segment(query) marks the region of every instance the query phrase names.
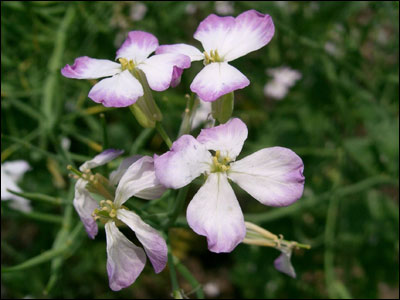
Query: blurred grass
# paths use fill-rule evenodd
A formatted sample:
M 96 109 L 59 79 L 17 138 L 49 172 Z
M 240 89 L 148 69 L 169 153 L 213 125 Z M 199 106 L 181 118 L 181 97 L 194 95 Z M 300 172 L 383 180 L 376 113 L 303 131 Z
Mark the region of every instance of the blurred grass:
M 268 2 L 243 1 L 234 3 L 234 15 L 253 8 L 271 15 L 276 26 L 276 33 L 269 45 L 232 63 L 252 81 L 250 86 L 236 93 L 234 114 L 244 120 L 250 129 L 241 157 L 262 148 L 277 145 L 293 149 L 304 159 L 306 183 L 304 198 L 288 208 L 270 208 L 263 206 L 239 189 L 234 189 L 244 212 L 260 225 L 289 239 L 311 244 L 312 250 L 296 252 L 292 258 L 298 277 L 295 281 L 273 269 L 273 261 L 279 254 L 274 250 L 240 244 L 232 254 L 215 254 L 208 252 L 203 238 L 186 229 L 177 230 L 173 241 L 174 251 L 200 284 L 216 283 L 220 291 L 219 297 L 270 298 L 393 298 L 398 297 L 399 233 L 398 193 L 399 115 L 398 105 L 399 77 L 398 2 Z M 24 176 L 21 186 L 25 192 L 46 194 L 64 200 L 67 205 L 33 202 L 34 214 L 29 218 L 13 211 L 2 201 L 2 268 L 14 266 L 47 251 L 60 251 L 79 222 L 71 205 L 73 184 L 67 177 L 66 164 L 78 165 L 101 150 L 107 136 L 110 147 L 124 149 L 126 153 L 159 154 L 167 150 L 154 130 L 142 130 L 127 109 L 108 109 L 94 103 L 86 97 L 93 82 L 65 79 L 58 70 L 79 56 L 111 59 L 129 31 L 138 29 L 153 32 L 162 44 L 182 42 L 200 46 L 192 37 L 198 23 L 215 10 L 215 2 L 145 2 L 148 11 L 142 20 L 134 21 L 131 16 L 135 2 L 33 2 L 1 1 L 1 141 L 2 160 L 27 159 L 34 168 Z M 168 297 L 172 291 L 167 270 L 156 276 L 149 265 L 133 286 L 118 293 L 109 291 L 105 265 L 106 261 L 104 231 L 93 242 L 81 232 L 62 256 L 22 272 L 2 272 L 2 298 L 34 297 L 69 298 L 123 298 Z M 176 136 L 186 104 L 184 96 L 201 63 L 195 64 L 185 73 L 178 88 L 154 94 L 164 114 L 164 124 L 170 136 Z M 281 102 L 264 97 L 263 87 L 270 79 L 264 69 L 286 65 L 301 72 L 302 78 Z M 183 277 L 178 277 L 182 288 L 194 298 L 193 286 Z M 67 138 L 71 140 L 71 147 L 65 150 L 60 143 Z M 107 124 L 104 128 L 100 114 L 104 114 Z M 188 15 L 188 5 L 196 11 Z M 189 191 L 189 197 L 195 192 L 194 188 Z

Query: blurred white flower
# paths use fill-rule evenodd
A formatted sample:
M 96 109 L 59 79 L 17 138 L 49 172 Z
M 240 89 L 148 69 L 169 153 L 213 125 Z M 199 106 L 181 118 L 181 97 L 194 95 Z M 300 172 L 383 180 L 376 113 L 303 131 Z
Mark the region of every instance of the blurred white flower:
M 143 19 L 147 11 L 147 6 L 144 4 L 140 2 L 135 2 L 131 7 L 130 12 L 130 16 L 133 21 L 139 21 Z
M 30 205 L 30 201 L 14 194 L 10 193 L 7 189 L 17 192 L 22 192 L 22 190 L 18 187 L 17 183 L 23 176 L 27 171 L 31 169 L 30 165 L 26 161 L 22 160 L 17 160 L 15 161 L 6 162 L 3 164 L 1 164 L 1 200 L 6 201 L 11 199 L 10 207 L 23 212 L 30 212 L 32 209 Z
M 213 298 L 219 296 L 220 294 L 220 289 L 217 283 L 215 282 L 209 282 L 205 284 L 203 288 L 204 292 L 205 293 L 207 297 Z
M 195 14 L 197 10 L 197 5 L 193 3 L 188 3 L 185 8 L 185 10 L 186 14 L 191 15 Z
M 231 1 L 216 1 L 215 4 L 215 10 L 218 14 L 225 15 L 232 14 L 234 13 L 233 4 Z
M 199 101 L 199 106 L 196 111 L 192 117 L 192 129 L 194 129 L 205 123 L 205 124 L 204 128 L 208 128 L 214 121 L 214 120 L 211 114 L 212 111 L 212 107 L 211 102 L 201 101 Z
M 300 72 L 292 69 L 288 67 L 281 67 L 277 68 L 267 69 L 267 74 L 273 77 L 273 79 L 267 83 L 264 87 L 264 95 L 275 99 L 280 100 L 284 98 L 288 92 L 290 87 L 294 85 L 297 80 L 301 79 L 302 76 Z
M 71 144 L 71 140 L 67 137 L 63 137 L 61 140 L 61 146 L 64 150 L 69 151 Z

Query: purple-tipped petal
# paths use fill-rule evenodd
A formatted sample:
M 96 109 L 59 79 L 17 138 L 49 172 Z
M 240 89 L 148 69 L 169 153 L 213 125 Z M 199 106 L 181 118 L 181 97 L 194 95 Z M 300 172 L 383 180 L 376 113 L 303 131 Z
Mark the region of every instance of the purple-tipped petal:
M 123 154 L 124 150 L 112 149 L 107 149 L 97 155 L 92 159 L 88 161 L 81 165 L 79 169 L 83 172 L 91 169 L 105 164 L 111 161 L 122 154 Z
M 64 77 L 78 79 L 94 79 L 111 76 L 121 72 L 121 65 L 112 61 L 103 59 L 96 59 L 85 56 L 83 57 L 75 58 L 74 64 L 71 66 L 67 64 L 61 71 L 61 72 Z
M 200 143 L 205 145 L 208 150 L 220 151 L 222 157 L 229 157 L 232 161 L 238 156 L 242 149 L 244 142 L 247 138 L 248 134 L 247 126 L 244 122 L 237 118 L 233 118 L 226 123 L 215 127 L 206 129 L 202 129 L 197 139 Z
M 200 144 L 195 138 L 190 135 L 183 135 L 173 143 L 171 150 L 158 157 L 155 157 L 155 168 L 156 176 L 163 185 L 169 188 L 177 189 L 186 185 L 201 174 L 207 170 L 209 170 L 212 163 L 212 159 L 211 155 L 204 145 Z
M 190 87 L 191 91 L 195 92 L 202 100 L 209 102 L 217 100 L 221 96 L 236 90 L 241 89 L 249 85 L 250 81 L 239 70 L 225 62 L 220 63 L 211 63 L 204 67 L 195 77 Z
M 159 233 L 153 228 L 141 220 L 139 216 L 132 212 L 124 209 L 119 209 L 117 212 L 117 218 L 123 222 L 131 228 L 135 233 L 138 239 L 142 244 L 151 262 L 156 273 L 161 272 L 165 268 L 167 261 L 167 246 L 165 241 Z
M 220 54 L 224 59 L 226 61 L 232 61 L 253 51 L 255 51 L 263 47 L 269 43 L 273 36 L 275 31 L 274 25 L 272 19 L 269 15 L 260 13 L 254 10 L 251 10 L 244 12 L 235 18 L 235 25 L 228 34 L 221 48 L 217 48 Z
M 305 180 L 303 174 L 304 165 L 300 157 L 290 149 L 279 147 L 273 147 L 260 150 L 238 161 L 232 163 L 228 172 L 228 177 L 236 183 L 253 197 L 264 205 L 273 206 L 287 206 L 295 202 L 302 196 Z
M 230 32 L 235 26 L 235 20 L 232 16 L 224 17 L 220 17 L 214 14 L 211 14 L 205 19 L 200 23 L 194 35 L 194 38 L 202 43 L 204 50 L 208 53 L 212 50 L 218 50 L 221 57 L 221 51 L 219 50 L 223 49 L 225 39 L 229 36 Z
M 129 166 L 129 167 L 121 178 L 115 193 L 115 198 L 114 202 L 117 207 L 119 207 L 131 197 L 134 196 L 148 200 L 160 198 L 166 189 L 157 178 L 155 172 L 153 158 L 149 156 L 144 156 Z
M 143 96 L 144 92 L 142 86 L 138 80 L 128 71 L 130 70 L 126 70 L 118 74 L 117 74 L 110 78 L 103 79 L 93 86 L 88 95 L 94 102 L 100 103 L 107 107 L 125 107 L 130 105 L 136 102 L 139 97 Z
M 205 183 L 199 190 L 189 204 L 187 211 L 187 220 L 189 225 L 196 233 L 207 237 L 208 245 L 209 250 L 216 253 L 225 252 L 231 252 L 244 238 L 246 233 L 246 229 L 242 212 L 233 190 L 228 182 L 225 174 L 215 173 L 211 173 L 208 177 Z
M 133 60 L 137 64 L 143 62 L 150 54 L 156 50 L 159 44 L 157 38 L 153 35 L 149 33 L 141 31 L 130 31 L 127 38 L 117 52 L 116 58 L 124 58 L 129 60 Z
M 292 265 L 291 260 L 291 252 L 292 251 L 288 252 L 284 251 L 286 252 L 282 252 L 280 256 L 274 261 L 274 265 L 277 270 L 288 275 L 289 276 L 293 278 L 296 278 L 296 273 Z
M 170 86 L 173 87 L 175 87 L 179 85 L 181 81 L 181 77 L 183 72 L 183 69 L 176 67 L 174 67 L 173 70 L 171 82 Z
M 131 285 L 135 281 L 142 271 L 145 265 L 146 260 L 146 256 L 144 252 L 141 248 L 136 246 L 123 235 L 118 229 L 113 221 L 111 221 L 105 224 L 106 237 L 107 241 L 107 271 L 109 279 L 109 286 L 114 291 L 118 291 Z
M 80 179 L 76 182 L 75 189 L 75 194 L 73 202 L 73 205 L 79 216 L 83 224 L 88 235 L 92 239 L 94 239 L 98 232 L 98 227 L 96 222 L 92 216 L 93 211 L 98 207 L 98 203 L 93 199 L 89 193 L 86 188 L 87 181 L 83 180 L 84 179 Z
M 174 78 L 173 72 L 175 67 L 182 69 L 189 68 L 191 63 L 189 57 L 185 55 L 179 54 L 168 53 L 164 54 L 154 55 L 148 59 L 147 59 L 141 64 L 137 67 L 142 70 L 145 74 L 148 82 L 151 89 L 157 91 L 163 91 L 169 88 Z
M 156 53 L 157 54 L 171 53 L 175 53 L 182 54 L 187 56 L 191 59 L 192 63 L 194 61 L 204 60 L 204 54 L 199 51 L 196 47 L 190 45 L 184 44 L 172 44 L 170 45 L 162 45 L 157 48 Z

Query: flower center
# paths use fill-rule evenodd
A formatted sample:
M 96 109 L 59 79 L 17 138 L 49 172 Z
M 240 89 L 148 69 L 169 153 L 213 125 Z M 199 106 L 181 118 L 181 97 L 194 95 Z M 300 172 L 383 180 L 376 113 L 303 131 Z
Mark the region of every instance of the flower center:
M 210 51 L 209 55 L 205 50 L 203 53 L 205 57 L 203 62 L 205 66 L 206 65 L 207 65 L 214 62 L 223 62 L 223 59 L 219 56 L 218 51 L 219 50 L 210 50 Z
M 118 59 L 121 65 L 122 69 L 122 71 L 126 70 L 133 71 L 136 65 L 135 64 L 133 60 L 128 60 L 124 58 L 120 58 Z
M 99 220 L 104 224 L 111 220 L 112 220 L 116 221 L 116 217 L 117 209 L 113 202 L 110 200 L 104 200 L 100 201 L 100 209 L 95 209 L 92 214 L 92 216 L 95 220 Z
M 215 155 L 212 159 L 213 163 L 211 168 L 211 172 L 213 173 L 220 172 L 226 172 L 230 169 L 230 165 L 231 160 L 229 157 L 225 156 L 224 157 L 220 155 L 220 150 L 217 150 Z

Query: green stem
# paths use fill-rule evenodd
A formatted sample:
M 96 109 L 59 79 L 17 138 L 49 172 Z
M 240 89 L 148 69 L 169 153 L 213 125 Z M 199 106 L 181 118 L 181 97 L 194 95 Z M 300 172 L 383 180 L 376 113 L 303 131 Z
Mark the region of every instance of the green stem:
M 165 227 L 166 228 L 168 228 L 174 225 L 178 217 L 184 206 L 185 201 L 186 197 L 189 187 L 190 184 L 188 184 L 188 185 L 179 190 L 176 200 L 174 202 L 174 206 L 172 210 L 172 212 Z
M 36 193 L 22 193 L 10 190 L 7 190 L 11 193 L 24 198 L 34 201 L 38 201 L 42 202 L 56 205 L 60 205 L 64 203 L 61 198 L 52 197 L 44 194 Z
M 171 283 L 173 291 L 173 295 L 174 299 L 183 299 L 178 282 L 177 276 L 173 259 L 171 248 L 168 241 L 168 265 L 170 273 Z
M 156 128 L 158 132 L 161 136 L 166 144 L 167 144 L 168 148 L 170 148 L 172 147 L 172 143 L 171 140 L 166 132 L 164 128 L 160 122 L 156 122 Z
M 178 271 L 190 284 L 195 292 L 198 299 L 204 299 L 204 293 L 202 287 L 202 286 L 196 279 L 186 266 L 181 263 L 178 258 L 174 257 L 176 267 Z

